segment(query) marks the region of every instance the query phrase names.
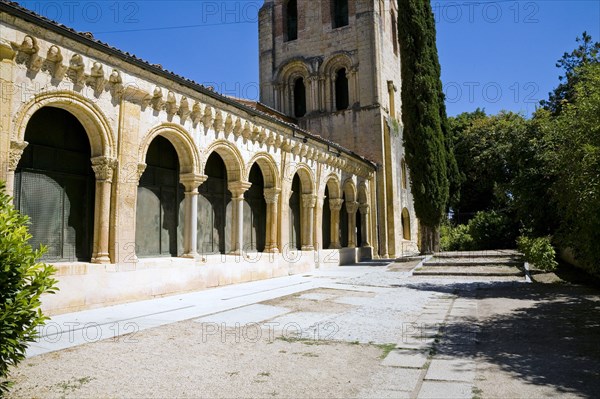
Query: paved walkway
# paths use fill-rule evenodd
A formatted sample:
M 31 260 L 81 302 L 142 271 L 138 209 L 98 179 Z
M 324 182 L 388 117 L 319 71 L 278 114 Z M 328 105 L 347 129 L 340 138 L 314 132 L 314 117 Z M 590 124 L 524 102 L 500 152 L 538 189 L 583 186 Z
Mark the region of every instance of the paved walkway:
M 44 329 L 41 339 L 27 352 L 30 357 L 17 371 L 14 397 L 131 397 L 135 396 L 220 397 L 269 397 L 448 398 L 501 397 L 546 397 L 551 396 L 592 397 L 599 392 L 600 354 L 596 345 L 600 324 L 593 316 L 582 330 L 574 328 L 557 331 L 550 328 L 558 317 L 596 313 L 600 299 L 597 293 L 555 286 L 547 287 L 524 284 L 524 278 L 433 278 L 410 276 L 410 265 L 371 263 L 217 288 L 204 291 L 74 313 L 53 317 Z M 251 325 L 263 330 L 262 341 L 239 339 L 241 330 Z M 135 344 L 128 345 L 108 339 L 126 334 Z M 579 365 L 575 374 L 569 374 L 562 358 Z M 536 331 L 528 331 L 529 324 L 535 325 Z M 540 345 L 541 352 L 528 352 Z M 291 325 L 297 334 L 289 335 Z M 535 340 L 543 332 L 543 341 Z

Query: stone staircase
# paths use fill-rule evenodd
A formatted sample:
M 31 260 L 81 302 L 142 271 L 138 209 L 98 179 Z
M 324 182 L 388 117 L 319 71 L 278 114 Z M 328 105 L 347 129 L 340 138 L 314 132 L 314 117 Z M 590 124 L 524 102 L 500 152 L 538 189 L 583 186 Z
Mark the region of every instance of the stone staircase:
M 525 272 L 524 261 L 521 254 L 513 250 L 495 250 L 491 251 L 447 252 L 436 253 L 433 257 L 423 262 L 421 266 L 414 270 L 413 276 L 460 276 L 483 277 L 521 277 L 525 276 Z

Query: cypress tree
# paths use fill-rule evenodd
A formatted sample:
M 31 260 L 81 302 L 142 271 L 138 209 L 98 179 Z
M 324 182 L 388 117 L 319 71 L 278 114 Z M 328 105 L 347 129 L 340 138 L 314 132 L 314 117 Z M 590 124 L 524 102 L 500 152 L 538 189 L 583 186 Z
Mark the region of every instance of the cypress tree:
M 450 192 L 450 185 L 457 186 L 458 170 L 446 136 L 447 130 L 446 114 L 441 81 L 441 70 L 437 54 L 435 22 L 429 0 L 398 0 L 399 25 L 398 23 L 400 48 L 402 60 L 401 66 L 402 82 L 402 118 L 404 126 L 404 142 L 407 163 L 409 168 L 416 215 L 420 219 L 421 252 L 430 253 L 439 249 L 439 237 L 438 228 L 448 204 Z

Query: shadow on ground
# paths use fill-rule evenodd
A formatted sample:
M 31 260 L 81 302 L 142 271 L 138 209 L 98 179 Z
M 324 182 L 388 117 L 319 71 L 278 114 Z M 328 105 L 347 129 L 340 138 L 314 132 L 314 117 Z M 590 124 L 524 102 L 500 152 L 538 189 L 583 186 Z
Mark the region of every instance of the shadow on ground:
M 576 395 L 586 397 L 600 397 L 600 291 L 594 288 L 563 284 L 550 285 L 513 283 L 458 283 L 449 285 L 417 284 L 409 286 L 414 289 L 450 293 L 458 297 L 477 298 L 477 319 L 458 317 L 445 328 L 438 349 L 438 354 L 461 357 L 474 356 L 482 363 L 497 365 L 510 380 L 517 379 L 542 389 L 552 388 L 560 394 Z

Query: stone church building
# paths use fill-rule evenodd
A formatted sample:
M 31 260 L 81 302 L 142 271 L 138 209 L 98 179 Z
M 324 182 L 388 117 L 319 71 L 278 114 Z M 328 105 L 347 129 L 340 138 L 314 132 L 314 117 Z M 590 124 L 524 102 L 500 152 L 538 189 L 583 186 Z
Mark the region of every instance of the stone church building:
M 276 277 L 370 259 L 395 258 L 416 252 L 418 231 L 403 152 L 400 107 L 400 64 L 396 0 L 265 0 L 259 15 L 260 102 L 231 98 L 97 40 L 89 33 L 80 33 L 5 0 L 0 0 L 0 175 L 19 210 L 30 217 L 31 245 L 47 247 L 43 260 L 56 266 L 60 292 L 44 298 L 44 310 L 54 314 L 246 281 Z

